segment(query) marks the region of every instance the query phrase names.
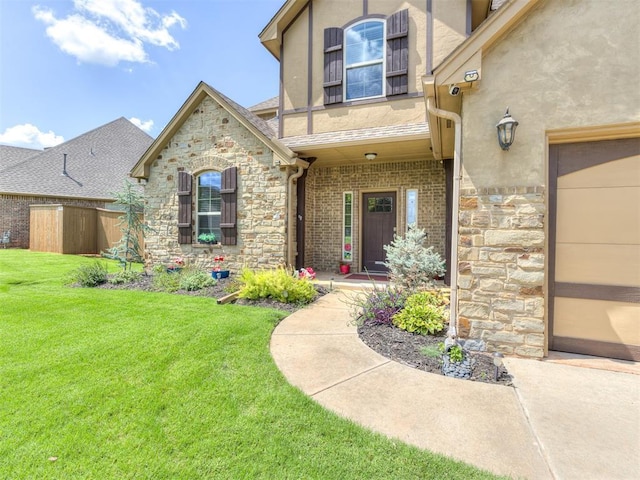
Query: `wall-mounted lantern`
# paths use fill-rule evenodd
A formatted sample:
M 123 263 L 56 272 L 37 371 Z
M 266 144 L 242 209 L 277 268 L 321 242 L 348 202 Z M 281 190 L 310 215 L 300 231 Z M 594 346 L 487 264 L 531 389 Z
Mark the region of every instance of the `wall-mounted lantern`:
M 513 119 L 509 113 L 509 108 L 507 108 L 504 117 L 500 120 L 496 126 L 498 139 L 501 149 L 507 151 L 512 144 L 515 138 L 515 134 L 516 128 L 519 124 L 515 119 Z

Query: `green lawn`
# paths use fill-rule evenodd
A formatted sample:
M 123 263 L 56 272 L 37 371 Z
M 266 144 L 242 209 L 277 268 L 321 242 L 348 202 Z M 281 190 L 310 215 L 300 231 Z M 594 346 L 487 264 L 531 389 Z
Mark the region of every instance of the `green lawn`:
M 479 470 L 371 433 L 321 408 L 285 381 L 271 359 L 268 348 L 271 331 L 283 314 L 276 311 L 231 305 L 219 306 L 210 298 L 116 290 L 71 288 L 63 285 L 67 273 L 90 259 L 17 250 L 0 250 L 0 479 L 199 479 L 396 479 L 495 478 Z

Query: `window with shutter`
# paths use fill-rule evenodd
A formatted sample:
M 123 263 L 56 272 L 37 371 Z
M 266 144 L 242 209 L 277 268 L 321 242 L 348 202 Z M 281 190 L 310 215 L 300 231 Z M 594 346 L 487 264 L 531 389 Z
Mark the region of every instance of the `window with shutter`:
M 345 31 L 345 76 L 346 80 L 345 91 L 347 101 L 366 98 L 379 97 L 384 95 L 383 73 L 384 69 L 384 38 L 385 34 L 384 21 L 375 20 L 357 23 Z
M 178 244 L 192 244 L 192 177 L 189 173 L 180 171 L 182 172 L 178 172 L 178 189 L 177 193 L 178 197 Z
M 343 74 L 343 30 L 340 28 L 326 28 L 324 32 L 324 104 L 342 103 L 343 99 L 343 88 L 342 84 Z
M 197 185 L 197 238 L 202 242 L 201 235 L 215 235 L 216 242 L 220 242 L 221 236 L 220 226 L 221 216 L 221 172 L 210 171 L 202 173 L 198 176 Z
M 408 93 L 408 31 L 409 27 L 408 8 L 390 15 L 386 20 L 371 19 L 358 22 L 346 29 L 332 27 L 324 29 L 324 105 L 333 104 L 345 101 L 396 95 Z
M 387 42 L 386 65 L 386 92 L 387 96 L 408 93 L 408 10 L 406 9 L 389 16 L 387 20 Z
M 221 188 L 220 192 L 221 200 L 221 216 L 220 220 L 221 242 L 224 245 L 237 245 L 237 167 L 231 167 L 224 170 L 221 177 Z

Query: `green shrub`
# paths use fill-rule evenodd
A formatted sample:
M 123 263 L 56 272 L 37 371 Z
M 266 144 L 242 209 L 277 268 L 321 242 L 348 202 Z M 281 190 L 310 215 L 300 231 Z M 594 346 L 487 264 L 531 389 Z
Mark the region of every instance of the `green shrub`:
M 414 333 L 418 333 L 424 335 L 437 333 L 444 329 L 445 315 L 445 305 L 436 293 L 424 291 L 411 295 L 407 299 L 403 310 L 393 316 L 392 320 L 394 325 L 399 328 Z
M 241 285 L 239 297 L 251 300 L 265 299 L 269 298 L 283 303 L 306 304 L 310 303 L 315 297 L 317 293 L 312 283 L 306 279 L 301 279 L 295 276 L 293 271 L 285 268 L 279 268 L 270 270 L 261 270 L 257 271 L 246 269 L 241 272 L 240 279 Z
M 385 265 L 389 268 L 391 280 L 400 288 L 414 291 L 426 288 L 431 288 L 435 277 L 439 277 L 445 274 L 445 263 L 438 252 L 434 252 L 434 246 L 424 247 L 427 235 L 424 230 L 411 225 L 404 236 L 395 236 L 390 245 L 385 245 L 384 248 L 387 255 Z
M 76 283 L 83 287 L 95 287 L 106 282 L 108 278 L 108 268 L 106 263 L 97 261 L 91 264 L 81 266 L 71 273 L 71 282 Z
M 130 283 L 138 281 L 142 277 L 142 273 L 130 270 L 121 270 L 115 274 L 110 277 L 108 281 L 112 284 L 123 284 Z
M 462 348 L 458 345 L 453 345 L 449 350 L 448 355 L 451 362 L 458 363 L 462 362 L 464 359 L 464 352 Z
M 180 273 L 169 273 L 164 270 L 156 272 L 154 268 L 154 273 L 152 282 L 154 290 L 157 290 L 171 293 L 180 290 Z
M 214 280 L 210 274 L 205 271 L 193 268 L 187 268 L 177 275 L 173 274 L 175 276 L 179 277 L 179 288 L 183 290 L 192 291 L 197 291 L 216 284 L 216 280 Z

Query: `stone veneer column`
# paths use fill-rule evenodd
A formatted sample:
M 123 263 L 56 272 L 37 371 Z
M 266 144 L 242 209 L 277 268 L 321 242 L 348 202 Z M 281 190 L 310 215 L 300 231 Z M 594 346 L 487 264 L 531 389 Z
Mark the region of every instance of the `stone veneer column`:
M 461 190 L 459 252 L 459 315 L 460 337 L 469 339 L 467 343 L 472 348 L 538 358 L 543 357 L 545 344 L 545 325 L 544 284 L 545 268 L 544 247 L 545 243 L 544 220 L 546 210 L 543 187 L 512 187 L 508 188 L 468 189 Z

